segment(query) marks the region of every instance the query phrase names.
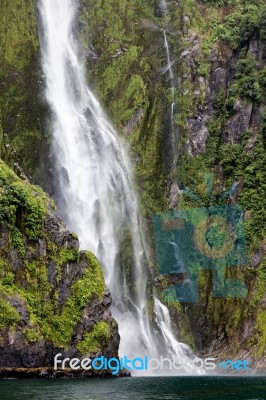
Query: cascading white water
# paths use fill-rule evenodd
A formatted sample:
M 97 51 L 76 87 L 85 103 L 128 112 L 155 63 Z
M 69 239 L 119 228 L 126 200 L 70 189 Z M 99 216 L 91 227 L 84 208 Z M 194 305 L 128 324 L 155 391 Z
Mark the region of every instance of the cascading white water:
M 170 55 L 170 51 L 168 42 L 167 37 L 166 30 L 163 30 L 164 38 L 164 46 L 166 50 L 167 62 L 167 69 L 169 72 L 169 76 L 171 95 L 171 100 L 170 119 L 170 126 L 172 139 L 173 143 L 175 138 L 174 131 L 174 118 L 175 96 L 174 77 L 172 68 L 172 64 Z
M 155 296 L 154 303 L 154 326 L 150 321 L 147 293 L 148 276 L 151 272 L 145 259 L 144 245 L 140 227 L 136 194 L 134 189 L 130 163 L 124 145 L 107 119 L 98 101 L 86 84 L 84 60 L 75 36 L 75 26 L 77 19 L 78 3 L 73 0 L 39 0 L 39 8 L 41 25 L 40 32 L 43 71 L 46 79 L 46 97 L 52 111 L 53 151 L 56 161 L 56 168 L 59 179 L 59 189 L 62 198 L 60 204 L 67 226 L 79 235 L 82 248 L 91 250 L 98 256 L 104 268 L 106 283 L 113 298 L 112 313 L 118 322 L 121 339 L 119 352 L 120 356 L 126 355 L 131 358 L 147 355 L 151 357 L 170 356 L 184 364 L 183 372 L 195 373 L 191 359 L 187 354 L 189 350 L 187 346 L 176 341 L 171 330 L 169 312 Z M 121 253 L 126 242 L 127 237 L 127 247 L 131 252 L 131 267 L 126 269 L 121 259 Z
M 166 30 L 163 30 L 164 38 L 164 45 L 166 50 L 167 60 L 167 64 L 169 73 L 169 77 L 171 85 L 171 89 L 173 86 L 173 77 L 174 79 L 172 68 L 172 64 L 170 56 L 170 51 L 168 42 L 166 32 Z

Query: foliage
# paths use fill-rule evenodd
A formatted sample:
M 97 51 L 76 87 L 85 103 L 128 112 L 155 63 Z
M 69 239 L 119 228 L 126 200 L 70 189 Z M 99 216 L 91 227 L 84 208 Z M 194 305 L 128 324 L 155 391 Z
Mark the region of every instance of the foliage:
M 35 0 L 11 0 L 0 2 L 0 23 L 1 27 L 0 38 L 0 79 L 1 83 L 0 102 L 0 156 L 14 168 L 14 162 L 18 163 L 29 176 L 38 176 L 39 172 L 41 153 L 46 153 L 43 144 L 45 136 L 41 134 L 40 121 L 44 119 L 46 111 L 46 107 L 40 97 L 43 84 L 39 77 L 41 76 L 39 57 L 39 47 L 36 23 Z
M 101 299 L 105 291 L 103 272 L 96 258 L 90 253 L 86 253 L 88 265 L 84 272 L 83 276 L 72 285 L 70 295 L 60 311 L 58 303 L 58 292 L 54 292 L 53 296 L 49 295 L 51 288 L 48 278 L 48 272 L 46 263 L 42 261 L 26 263 L 25 274 L 27 282 L 27 286 L 21 286 L 13 273 L 9 272 L 0 280 L 0 292 L 8 296 L 18 295 L 25 303 L 30 314 L 31 327 L 27 328 L 24 332 L 28 341 L 31 342 L 38 340 L 42 336 L 52 342 L 55 346 L 66 348 L 69 346 L 75 326 L 81 320 L 81 311 L 90 304 L 91 300 L 94 295 Z M 3 320 L 2 328 L 7 325 L 8 320 Z M 8 308 L 4 307 L 3 313 Z M 11 316 L 13 322 L 14 313 Z
M 236 180 L 242 179 L 244 186 L 239 198 L 239 202 L 243 206 L 244 210 L 250 210 L 253 218 L 246 222 L 246 234 L 250 243 L 255 243 L 263 239 L 266 233 L 265 229 L 266 223 L 266 213 L 264 200 L 266 195 L 266 176 L 265 167 L 266 157 L 262 138 L 260 135 L 251 154 L 247 153 L 244 146 L 236 145 L 232 145 L 224 144 L 221 148 L 222 165 L 223 165 L 228 184 L 232 184 Z
M 106 322 L 102 321 L 94 325 L 92 331 L 85 334 L 83 340 L 79 342 L 78 346 L 77 347 L 81 354 L 84 355 L 89 353 L 98 352 L 107 344 L 109 339 L 110 339 L 111 335 L 110 325 Z
M 257 5 L 248 3 L 239 7 L 237 10 L 226 17 L 224 23 L 219 25 L 217 28 L 217 37 L 222 40 L 227 41 L 233 48 L 237 48 L 240 44 L 257 35 L 258 35 L 258 23 L 260 15 L 260 9 Z
M 11 233 L 11 237 L 13 246 L 17 249 L 19 257 L 23 259 L 25 256 L 25 250 L 22 233 L 21 233 L 17 227 L 13 227 L 13 229 Z
M 264 82 L 264 77 L 263 73 L 258 74 L 259 67 L 253 55 L 249 53 L 242 52 L 236 66 L 236 73 L 234 78 L 234 82 L 230 88 L 229 95 L 233 97 L 239 96 L 240 97 L 249 99 L 253 101 L 260 102 L 262 94 L 262 89 L 260 86 L 260 82 L 263 86 Z
M 180 185 L 188 185 L 201 195 L 205 192 L 200 172 L 213 171 L 216 175 L 216 187 L 228 187 L 236 180 L 243 182 L 243 189 L 238 199 L 244 210 L 251 212 L 251 217 L 244 222 L 251 253 L 257 249 L 265 234 L 265 152 L 261 129 L 253 135 L 245 133 L 234 143 L 227 143 L 224 134 L 226 123 L 235 113 L 235 104 L 240 99 L 254 103 L 254 107 L 265 101 L 266 71 L 247 50 L 250 39 L 266 40 L 266 7 L 261 0 L 204 0 L 200 2 L 185 0 L 177 6 L 169 3 L 170 12 L 163 19 L 154 14 L 154 1 L 127 0 L 81 0 L 83 39 L 86 48 L 89 81 L 103 103 L 119 131 L 126 134 L 132 148 L 143 211 L 148 214 L 168 208 L 167 185 L 175 174 L 171 169 L 168 120 L 169 106 L 172 101 L 168 88 L 167 74 L 160 74 L 166 60 L 161 28 L 169 27 L 171 33 L 168 38 L 174 63 L 175 85 L 177 89 L 175 95 L 176 110 L 175 121 L 180 139 L 179 147 L 172 150 L 177 154 L 181 150 L 177 175 Z M 71 340 L 74 326 L 80 319 L 81 311 L 94 295 L 101 297 L 105 291 L 101 269 L 91 255 L 87 255 L 90 267 L 73 287 L 67 302 L 60 308 L 58 304 L 59 290 L 55 290 L 50 300 L 51 285 L 48 279 L 48 259 L 56 264 L 57 280 L 59 284 L 65 268 L 73 269 L 74 265 L 66 266 L 67 262 L 75 263 L 80 256 L 73 250 L 66 247 L 60 250 L 47 236 L 48 257 L 29 262 L 25 260 L 28 240 L 33 242 L 44 235 L 43 226 L 43 214 L 45 210 L 45 201 L 38 189 L 17 181 L 10 171 L 2 173 L 4 167 L 0 163 L 0 223 L 8 221 L 10 228 L 10 245 L 16 248 L 23 264 L 21 276 L 13 274 L 10 265 L 0 265 L 1 282 L 5 293 L 18 293 L 25 301 L 29 309 L 33 326 L 38 325 L 37 336 L 42 334 L 56 345 L 67 347 Z M 0 146 L 8 163 L 17 158 L 31 175 L 38 175 L 39 155 L 48 145 L 42 146 L 43 140 L 50 142 L 41 133 L 40 123 L 46 111 L 39 104 L 38 97 L 41 87 L 33 0 L 17 2 L 11 0 L 0 4 L 2 32 L 0 39 L 1 58 L 0 65 L 0 77 L 3 82 L 0 100 Z M 232 47 L 237 58 L 236 72 L 228 89 L 220 89 L 208 127 L 209 135 L 205 153 L 194 157 L 184 153 L 187 140 L 185 136 L 186 122 L 201 107 L 208 88 L 208 78 L 211 70 L 210 53 L 216 42 L 223 40 Z M 231 335 L 246 308 L 246 304 L 230 302 L 224 304 L 221 300 L 209 305 L 209 313 L 214 321 L 221 321 L 221 307 L 225 316 L 231 316 L 225 326 L 226 332 Z M 187 65 L 182 63 L 181 52 L 193 46 L 190 40 L 194 34 L 200 44 L 200 50 L 191 64 L 196 64 L 186 76 Z M 262 268 L 256 272 L 256 293 L 253 306 L 261 300 L 264 288 L 265 275 Z M 97 340 L 90 331 L 86 345 L 98 347 Z M 191 201 L 180 197 L 180 207 L 191 207 Z M 35 341 L 34 327 L 27 332 L 28 341 Z M 205 86 L 197 86 L 199 76 L 205 78 Z M 207 276 L 201 279 L 202 286 L 208 289 Z M 27 290 L 19 285 L 20 279 L 27 281 Z M 152 29 L 142 27 L 148 21 L 154 24 Z M 249 150 L 249 139 L 255 140 L 255 147 Z M 259 315 L 258 320 L 260 332 L 264 315 Z M 141 118 L 135 118 L 136 111 L 140 112 Z
M 38 330 L 38 329 L 25 328 L 23 331 L 24 335 L 25 333 L 26 338 L 29 343 L 34 343 L 41 339 L 41 336 L 39 331 Z
M 14 326 L 20 319 L 19 315 L 15 308 L 13 308 L 10 304 L 5 298 L 1 297 L 0 298 L 0 330 L 7 326 L 10 327 Z
M 41 266 L 43 275 L 40 274 L 40 269 L 36 276 L 37 280 L 34 291 L 31 295 L 27 291 L 23 291 L 23 295 L 26 299 L 29 305 L 32 317 L 39 325 L 41 334 L 52 341 L 57 347 L 67 347 L 71 340 L 74 328 L 81 318 L 81 310 L 85 307 L 89 305 L 93 295 L 97 295 L 99 301 L 104 294 L 105 288 L 103 273 L 101 268 L 96 258 L 90 253 L 86 253 L 88 263 L 88 267 L 84 272 L 83 276 L 75 282 L 71 288 L 71 292 L 60 313 L 58 308 L 54 302 L 44 301 L 43 297 L 49 290 L 49 285 L 47 279 L 47 271 Z M 41 275 L 42 289 L 41 291 L 39 278 Z
M 44 223 L 45 214 L 48 212 L 47 205 L 53 206 L 52 201 L 45 195 L 41 189 L 21 180 L 0 160 L 0 222 L 8 228 L 10 238 L 2 252 L 1 248 L 0 271 L 0 294 L 6 298 L 12 298 L 18 296 L 27 308 L 30 315 L 30 325 L 22 331 L 28 342 L 38 341 L 42 337 L 51 341 L 55 346 L 68 348 L 76 325 L 82 318 L 82 309 L 89 306 L 93 296 L 97 296 L 99 300 L 104 296 L 105 286 L 102 268 L 93 254 L 86 251 L 83 255 L 83 269 L 78 275 L 76 270 L 80 257 L 79 251 L 65 246 L 61 247 L 52 241 L 49 231 L 45 230 Z M 13 326 L 19 317 L 18 312 L 1 298 L 1 329 L 7 326 Z M 70 290 L 68 297 L 63 304 L 59 303 L 59 292 L 62 282 L 67 262 L 72 264 L 68 275 Z M 14 268 L 11 264 L 9 255 L 13 248 L 17 250 L 20 260 L 19 269 Z M 49 275 L 49 267 L 52 261 L 54 265 L 56 276 L 52 284 Z M 44 252 L 39 251 L 40 246 L 46 246 Z M 75 275 L 78 279 L 72 280 Z M 41 244 L 37 239 L 41 238 Z
M 63 265 L 69 262 L 75 262 L 79 260 L 79 254 L 78 250 L 70 249 L 67 247 L 63 247 L 60 252 L 60 261 L 59 261 L 61 265 Z
M 260 38 L 262 41 L 266 40 L 266 6 L 264 5 L 261 6 L 261 11 L 258 23 L 258 26 L 260 34 Z
M 14 283 L 15 277 L 14 273 L 10 272 L 8 272 L 2 280 L 2 282 L 1 282 L 4 287 L 11 287 Z
M 14 238 L 12 239 L 20 254 L 23 258 L 23 243 L 21 235 L 18 231 L 18 228 L 23 229 L 28 239 L 35 241 L 43 234 L 43 224 L 47 198 L 40 188 L 35 187 L 19 180 L 4 164 L 0 159 L 0 180 L 1 184 L 0 189 L 0 224 L 6 220 L 13 229 Z
M 166 54 L 163 48 L 163 34 L 159 27 L 166 22 L 154 16 L 154 2 L 143 2 L 136 0 L 130 2 L 114 0 L 112 4 L 108 1 L 96 2 L 87 0 L 84 5 L 82 18 L 84 22 L 83 37 L 85 43 L 93 43 L 93 51 L 96 58 L 88 58 L 87 62 L 88 78 L 105 107 L 113 122 L 122 135 L 126 131 L 126 137 L 137 160 L 136 167 L 136 175 L 140 190 L 141 203 L 145 212 L 161 209 L 165 203 L 165 178 L 168 172 L 168 166 L 161 171 L 161 164 L 167 151 L 164 141 L 169 131 L 168 122 L 164 114 L 170 110 L 170 99 L 166 101 L 168 93 L 164 89 L 168 74 L 160 74 L 160 70 L 166 63 Z M 151 29 L 143 27 L 146 23 L 151 25 Z M 175 43 L 175 39 L 170 36 L 169 40 Z

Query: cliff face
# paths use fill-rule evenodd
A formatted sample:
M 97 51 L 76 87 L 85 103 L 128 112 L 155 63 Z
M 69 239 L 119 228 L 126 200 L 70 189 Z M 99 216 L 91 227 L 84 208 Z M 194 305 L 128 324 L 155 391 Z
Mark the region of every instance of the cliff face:
M 0 79 L 1 83 L 0 122 L 0 154 L 19 174 L 22 167 L 29 176 L 34 178 L 39 175 L 41 155 L 44 151 L 43 144 L 45 137 L 40 133 L 45 121 L 45 106 L 42 102 L 42 77 L 40 65 L 38 40 L 36 22 L 35 1 L 2 1 L 0 5 Z
M 248 262 L 228 272 L 230 277 L 244 280 L 248 293 L 245 298 L 213 298 L 211 271 L 203 271 L 199 281 L 200 301 L 196 304 L 170 305 L 173 316 L 181 315 L 183 322 L 176 324 L 183 341 L 187 340 L 203 353 L 228 356 L 241 355 L 263 360 L 266 345 L 265 318 L 265 216 L 265 123 L 266 51 L 265 2 L 261 0 L 249 1 L 196 1 L 190 0 L 162 2 L 155 0 L 144 1 L 106 0 L 98 1 L 80 0 L 80 23 L 81 35 L 86 52 L 88 79 L 117 128 L 130 144 L 141 198 L 141 205 L 147 221 L 147 233 L 152 237 L 151 214 L 161 211 L 196 208 L 198 204 L 192 199 L 181 194 L 180 189 L 187 185 L 201 200 L 204 207 L 210 206 L 204 174 L 213 174 L 214 180 L 212 199 L 212 207 L 217 205 L 216 198 L 238 181 L 238 190 L 221 204 L 240 204 L 244 213 L 245 238 L 247 242 Z M 12 0 L 1 3 L 1 45 L 1 103 L 0 142 L 2 139 L 2 157 L 21 174 L 20 167 L 36 181 L 43 185 L 48 175 L 46 163 L 50 139 L 45 128 L 46 107 L 39 96 L 43 87 L 39 63 L 39 54 L 33 2 Z M 169 79 L 164 31 L 168 41 L 173 80 Z M 171 103 L 175 103 L 173 110 L 174 130 L 171 121 Z M 162 281 L 162 287 L 168 284 Z
M 248 356 L 254 359 L 263 359 L 265 355 L 265 328 L 262 322 L 265 318 L 265 215 L 265 100 L 264 76 L 266 69 L 265 24 L 265 2 L 236 2 L 233 6 L 213 7 L 209 9 L 206 5 L 199 7 L 198 14 L 203 22 L 201 33 L 190 30 L 188 39 L 189 47 L 182 53 L 186 68 L 186 75 L 191 85 L 192 107 L 186 119 L 187 135 L 186 154 L 180 162 L 179 171 L 179 184 L 188 186 L 202 198 L 205 206 L 209 206 L 206 196 L 207 187 L 204 183 L 204 173 L 214 173 L 213 198 L 238 182 L 238 189 L 226 199 L 225 204 L 240 204 L 243 210 L 248 259 L 246 263 L 228 273 L 243 280 L 249 293 L 243 299 L 213 299 L 211 273 L 205 273 L 205 277 L 201 279 L 201 302 L 189 311 L 192 326 L 198 345 L 206 354 L 212 353 L 221 354 L 227 357 L 234 355 Z M 198 203 L 185 199 L 183 206 L 196 207 Z M 199 104 L 198 100 L 199 89 L 203 93 Z M 209 20 L 208 13 L 213 10 L 213 16 Z
M 160 1 L 142 2 L 114 1 L 95 2 L 82 1 L 85 45 L 89 43 L 87 57 L 89 77 L 112 119 L 131 144 L 136 172 L 141 193 L 142 206 L 148 221 L 153 213 L 174 209 L 187 209 L 200 207 L 195 200 L 182 195 L 179 188 L 188 187 L 202 200 L 201 206 L 206 207 L 230 204 L 240 204 L 243 210 L 248 262 L 228 271 L 229 277 L 244 281 L 248 292 L 245 298 L 214 298 L 212 288 L 212 271 L 202 271 L 199 280 L 200 301 L 196 305 L 186 304 L 177 312 L 190 321 L 190 330 L 183 321 L 182 341 L 187 339 L 191 328 L 196 348 L 205 354 L 214 354 L 226 357 L 238 356 L 248 356 L 253 359 L 263 359 L 265 352 L 264 306 L 266 285 L 265 276 L 265 124 L 265 71 L 266 59 L 265 36 L 265 3 L 261 1 L 237 1 L 233 2 L 199 1 L 168 2 L 168 7 Z M 238 190 L 218 205 L 216 198 L 238 182 Z M 163 30 L 165 30 L 170 52 L 170 59 L 173 76 L 172 82 L 167 67 L 167 56 Z M 207 195 L 206 174 L 213 174 L 213 183 L 211 203 Z M 171 130 L 171 105 L 174 100 L 174 134 Z M 164 278 L 159 285 L 166 286 Z
M 55 213 L 55 205 L 40 188 L 21 180 L 0 161 L 0 369 L 5 367 L 22 368 L 51 367 L 56 353 L 62 353 L 64 357 L 105 355 L 107 357 L 117 357 L 119 338 L 117 324 L 110 314 L 111 298 L 105 286 L 102 269 L 92 253 L 79 251 L 79 243 L 77 237 L 69 232 Z

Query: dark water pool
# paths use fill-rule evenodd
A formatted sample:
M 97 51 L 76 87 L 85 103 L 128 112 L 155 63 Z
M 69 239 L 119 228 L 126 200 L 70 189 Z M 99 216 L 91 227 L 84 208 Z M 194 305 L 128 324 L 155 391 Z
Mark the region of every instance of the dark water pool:
M 159 399 L 168 400 L 172 399 L 181 400 L 266 400 L 266 377 L 232 377 L 160 377 L 156 378 L 132 378 L 114 379 L 110 378 L 100 379 L 57 379 L 23 380 L 4 380 L 0 381 L 0 400 L 62 400 L 66 399 L 81 400 L 134 400 L 155 400 Z

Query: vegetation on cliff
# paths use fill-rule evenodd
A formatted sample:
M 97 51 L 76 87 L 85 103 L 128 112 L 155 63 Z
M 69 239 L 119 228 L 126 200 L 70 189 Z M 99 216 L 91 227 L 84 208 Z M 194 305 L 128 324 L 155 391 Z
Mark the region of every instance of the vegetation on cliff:
M 79 244 L 76 236 L 68 232 L 55 214 L 55 207 L 51 199 L 40 188 L 20 179 L 0 160 L 0 356 L 0 366 L 27 367 L 39 366 L 42 359 L 43 365 L 52 365 L 52 352 L 59 348 L 73 353 L 90 354 L 101 352 L 116 354 L 118 342 L 117 326 L 111 315 L 109 308 L 111 302 L 104 283 L 103 271 L 94 255 L 88 252 L 79 252 Z M 25 356 L 18 361 L 15 349 L 19 349 Z M 35 359 L 33 353 L 39 348 L 39 360 Z M 90 346 L 81 345 L 88 342 L 89 337 Z M 91 309 L 97 310 L 96 314 L 92 313 Z
M 18 173 L 22 167 L 31 178 L 40 177 L 40 168 L 42 157 L 46 155 L 43 145 L 45 138 L 42 134 L 42 128 L 45 123 L 45 106 L 42 100 L 42 79 L 40 63 L 38 37 L 37 33 L 36 4 L 34 0 L 12 1 L 1 1 L 0 8 L 0 80 L 1 84 L 0 97 L 0 156 L 6 160 Z M 18 162 L 20 169 L 16 166 Z
M 244 280 L 249 291 L 245 299 L 213 299 L 210 271 L 202 271 L 199 278 L 201 298 L 199 304 L 182 306 L 178 302 L 170 305 L 172 315 L 182 315 L 182 324 L 177 323 L 177 330 L 181 330 L 182 339 L 193 345 L 192 331 L 197 348 L 209 353 L 215 351 L 230 355 L 246 351 L 261 359 L 266 347 L 265 314 L 264 306 L 266 285 L 265 272 L 265 197 L 266 61 L 266 8 L 264 0 L 183 0 L 178 3 L 170 1 L 167 12 L 159 7 L 160 1 L 120 0 L 80 0 L 80 25 L 87 58 L 88 80 L 100 99 L 112 121 L 131 146 L 142 208 L 147 220 L 147 233 L 151 231 L 151 214 L 172 209 L 196 207 L 196 203 L 178 190 L 187 185 L 208 205 L 204 173 L 214 173 L 214 194 L 222 193 L 234 183 L 239 181 L 239 191 L 228 200 L 242 205 L 248 247 L 249 263 L 227 273 Z M 20 173 L 17 163 L 36 181 L 43 183 L 42 161 L 49 152 L 49 130 L 44 128 L 46 109 L 40 98 L 42 79 L 39 67 L 39 58 L 34 1 L 3 1 L 0 6 L 0 20 L 3 27 L 0 36 L 0 52 L 1 103 L 0 137 L 1 157 Z M 73 311 L 75 324 L 83 305 L 78 304 L 75 294 L 84 285 L 79 281 L 62 310 L 64 321 L 61 327 L 54 304 L 59 294 L 55 291 L 44 313 L 42 307 L 49 285 L 44 266 L 40 260 L 27 260 L 28 255 L 36 240 L 42 240 L 48 206 L 40 190 L 21 182 L 10 172 L 5 172 L 0 189 L 6 195 L 1 200 L 0 221 L 10 224 L 8 246 L 15 251 L 29 280 L 22 295 L 30 305 L 31 290 L 37 298 L 32 301 L 33 322 L 43 315 L 52 315 L 52 327 L 38 325 L 37 336 L 45 335 L 57 345 L 69 344 L 74 322 L 68 318 Z M 81 256 L 76 248 L 59 247 L 48 236 L 47 251 L 60 277 L 65 265 L 79 263 Z M 166 66 L 167 62 L 162 29 L 166 30 L 174 75 L 174 111 L 176 146 L 171 142 L 170 111 L 173 100 Z M 16 309 L 3 297 L 0 307 L 0 315 L 5 315 L 9 308 L 9 318 L 1 324 L 13 326 L 19 325 Z M 17 276 L 4 259 L 2 269 L 5 290 L 13 291 Z M 93 344 L 96 328 L 83 337 L 81 348 L 98 348 L 97 340 Z M 100 325 L 104 342 L 109 332 Z M 26 336 L 35 338 L 31 324 Z M 19 203 L 24 212 L 15 218 Z M 89 301 L 89 291 L 83 298 Z M 62 334 L 55 334 L 55 326 Z M 94 279 L 100 279 L 96 271 Z M 37 296 L 39 284 L 41 289 Z
M 178 191 L 173 195 L 171 190 L 177 182 L 179 188 L 187 186 L 202 198 L 207 207 L 205 173 L 214 173 L 214 194 L 222 193 L 238 181 L 240 190 L 230 201 L 240 203 L 245 215 L 245 232 L 248 246 L 249 264 L 228 271 L 230 277 L 244 279 L 249 294 L 243 299 L 213 299 L 211 271 L 202 271 L 199 277 L 201 300 L 196 306 L 189 306 L 187 314 L 197 346 L 207 352 L 214 350 L 229 356 L 244 351 L 253 353 L 254 357 L 261 357 L 265 349 L 265 336 L 262 324 L 265 289 L 265 259 L 263 255 L 265 244 L 265 82 L 265 3 L 261 1 L 183 1 L 179 4 L 170 3 L 167 11 L 160 10 L 158 2 L 148 2 L 144 5 L 137 2 L 113 1 L 92 2 L 83 0 L 83 21 L 87 24 L 84 31 L 85 41 L 91 45 L 88 49 L 88 75 L 112 119 L 131 144 L 143 209 L 148 218 L 155 212 L 181 208 L 197 207 L 196 203 Z M 173 65 L 175 93 L 175 131 L 179 138 L 178 146 L 173 151 L 179 157 L 175 166 L 169 128 L 171 97 L 170 83 L 165 68 L 167 62 L 162 29 L 166 29 Z M 190 337 L 187 330 L 184 336 Z

